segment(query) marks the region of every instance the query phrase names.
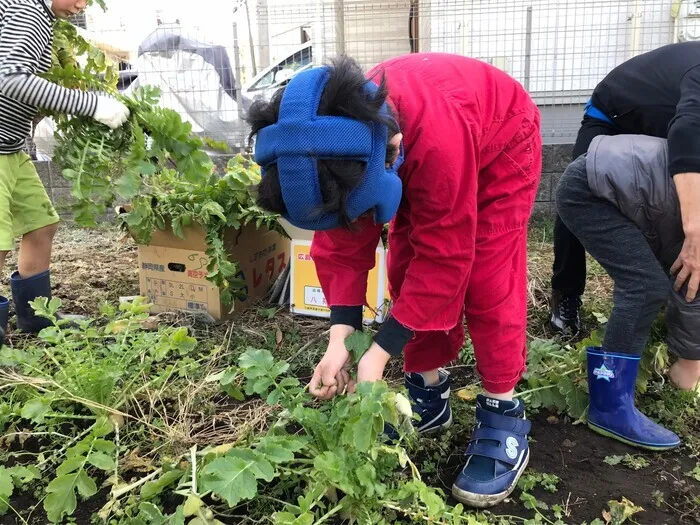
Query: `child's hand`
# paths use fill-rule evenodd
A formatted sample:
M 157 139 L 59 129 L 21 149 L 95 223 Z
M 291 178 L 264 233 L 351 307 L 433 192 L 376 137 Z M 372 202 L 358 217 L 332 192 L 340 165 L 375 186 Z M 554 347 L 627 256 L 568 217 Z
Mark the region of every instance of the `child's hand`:
M 128 108 L 122 103 L 111 97 L 99 95 L 95 113 L 93 118 L 97 121 L 108 126 L 112 129 L 117 129 L 123 125 L 128 119 L 130 112 Z
M 333 398 L 336 394 L 344 392 L 348 386 L 351 386 L 349 372 L 351 365 L 351 357 L 345 346 L 345 339 L 355 330 L 351 327 L 342 325 L 336 325 L 331 328 L 331 334 L 327 350 L 323 357 L 316 367 L 309 385 L 309 390 L 311 394 L 320 399 L 327 400 Z
M 364 355 L 360 360 L 358 364 L 358 372 L 357 383 L 368 381 L 370 382 L 382 380 L 385 367 L 391 356 L 375 342 Z M 354 385 L 351 385 L 351 390 L 354 390 Z

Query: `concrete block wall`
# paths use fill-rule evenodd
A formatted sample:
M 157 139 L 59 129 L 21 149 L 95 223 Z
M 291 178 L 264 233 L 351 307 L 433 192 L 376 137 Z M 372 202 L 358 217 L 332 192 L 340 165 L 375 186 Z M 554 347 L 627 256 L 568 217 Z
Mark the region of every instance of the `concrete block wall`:
M 62 177 L 60 166 L 54 162 L 48 161 L 35 161 L 34 163 L 38 173 L 46 189 L 49 196 L 57 209 L 66 206 L 71 203 L 70 188 L 70 183 Z
M 554 215 L 555 211 L 554 207 L 555 193 L 554 193 L 561 176 L 570 162 L 573 148 L 573 144 L 549 144 L 543 146 L 543 156 L 541 180 L 536 198 L 534 213 L 536 215 Z
M 569 144 L 543 145 L 543 163 L 541 179 L 536 199 L 534 215 L 554 215 L 554 190 L 562 174 L 570 162 L 573 145 Z M 49 195 L 60 213 L 64 212 L 66 206 L 70 204 L 71 200 L 69 183 L 62 177 L 60 168 L 56 163 L 48 161 L 36 161 L 35 165 Z M 218 155 L 212 158 L 218 171 L 223 173 L 230 156 L 224 155 Z

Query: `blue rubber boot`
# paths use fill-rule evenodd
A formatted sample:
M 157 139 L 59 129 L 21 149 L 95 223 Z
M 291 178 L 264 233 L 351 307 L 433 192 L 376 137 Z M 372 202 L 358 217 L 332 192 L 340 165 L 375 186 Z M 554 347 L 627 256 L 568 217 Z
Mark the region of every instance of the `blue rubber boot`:
M 590 399 L 588 414 L 588 427 L 598 433 L 636 447 L 649 450 L 665 450 L 677 447 L 680 443 L 680 437 L 649 419 L 635 408 L 634 393 L 640 358 L 636 355 L 611 353 L 596 347 L 589 347 L 587 351 L 588 380 Z
M 452 486 L 452 493 L 455 499 L 470 507 L 483 508 L 492 507 L 507 498 L 515 488 L 529 461 L 529 445 L 527 437 L 531 429 L 531 423 L 525 417 L 524 405 L 521 400 L 504 401 L 477 395 L 476 424 L 466 451 L 467 462 Z
M 8 323 L 9 309 L 9 301 L 6 297 L 0 296 L 0 348 L 2 348 L 7 330 Z
M 13 273 L 10 280 L 17 321 L 17 328 L 21 331 L 27 333 L 38 333 L 43 329 L 51 325 L 51 321 L 45 318 L 36 316 L 32 308 L 29 303 L 40 297 L 44 297 L 51 299 L 50 271 L 45 272 L 25 279 L 20 278 L 18 271 Z

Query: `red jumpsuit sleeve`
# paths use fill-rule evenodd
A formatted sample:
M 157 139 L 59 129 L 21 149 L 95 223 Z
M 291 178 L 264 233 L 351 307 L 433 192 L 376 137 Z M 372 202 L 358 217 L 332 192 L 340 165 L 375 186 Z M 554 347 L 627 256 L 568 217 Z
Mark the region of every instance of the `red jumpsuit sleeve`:
M 409 207 L 410 232 L 409 238 L 414 254 L 408 265 L 405 277 L 391 314 L 401 325 L 416 331 L 450 330 L 461 322 L 464 306 L 464 301 L 474 256 L 479 168 L 479 150 L 477 140 L 471 128 L 465 123 L 463 132 L 451 130 L 449 141 L 444 134 L 436 136 L 444 139 L 415 152 L 417 164 L 408 168 L 413 170 L 404 195 Z
M 311 254 L 328 306 L 362 306 L 366 304 L 368 273 L 375 267 L 375 255 L 382 231 L 382 225 L 376 225 L 372 219 L 360 219 L 356 224 L 356 230 L 352 231 L 342 228 L 326 231 L 318 231 L 314 233 L 311 249 Z

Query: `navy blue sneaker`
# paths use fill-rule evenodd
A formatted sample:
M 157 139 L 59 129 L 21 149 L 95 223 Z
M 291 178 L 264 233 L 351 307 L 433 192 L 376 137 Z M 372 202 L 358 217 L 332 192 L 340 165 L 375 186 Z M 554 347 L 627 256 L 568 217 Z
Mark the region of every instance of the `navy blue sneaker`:
M 509 496 L 516 486 L 529 461 L 529 447 L 527 437 L 532 426 L 525 416 L 524 406 L 521 400 L 504 401 L 477 395 L 476 424 L 466 451 L 467 462 L 454 483 L 452 493 L 456 500 L 472 507 L 483 508 L 494 506 Z
M 414 421 L 414 427 L 417 432 L 424 434 L 437 433 L 449 427 L 452 423 L 452 415 L 449 403 L 451 381 L 448 373 L 440 369 L 439 374 L 440 381 L 437 385 L 425 386 L 424 377 L 419 373 L 410 373 L 405 375 L 405 383 L 413 409 L 414 414 L 418 415 L 420 419 Z

